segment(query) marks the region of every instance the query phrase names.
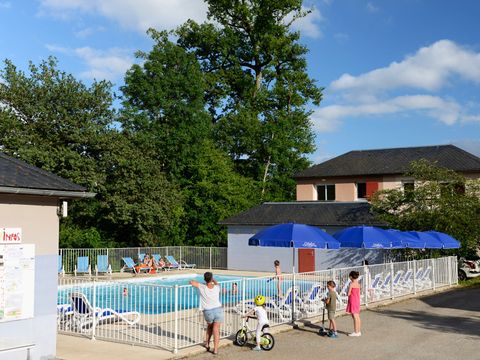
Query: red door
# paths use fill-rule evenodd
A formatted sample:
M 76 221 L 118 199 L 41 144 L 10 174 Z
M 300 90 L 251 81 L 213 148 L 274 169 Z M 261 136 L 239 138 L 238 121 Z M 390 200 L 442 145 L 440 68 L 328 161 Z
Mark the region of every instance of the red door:
M 315 250 L 313 249 L 298 249 L 298 271 L 301 272 L 311 272 L 315 271 Z
M 367 199 L 371 199 L 371 198 L 376 191 L 378 191 L 379 185 L 379 183 L 375 181 L 371 181 L 366 183 L 366 195 Z

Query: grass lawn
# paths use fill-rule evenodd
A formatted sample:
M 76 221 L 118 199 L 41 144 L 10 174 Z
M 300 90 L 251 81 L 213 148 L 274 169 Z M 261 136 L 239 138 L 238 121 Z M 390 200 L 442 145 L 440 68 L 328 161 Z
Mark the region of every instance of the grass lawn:
M 468 287 L 466 288 L 475 287 L 480 287 L 480 276 L 478 276 L 478 277 L 465 280 L 466 281 L 460 281 L 459 284 L 462 287 Z

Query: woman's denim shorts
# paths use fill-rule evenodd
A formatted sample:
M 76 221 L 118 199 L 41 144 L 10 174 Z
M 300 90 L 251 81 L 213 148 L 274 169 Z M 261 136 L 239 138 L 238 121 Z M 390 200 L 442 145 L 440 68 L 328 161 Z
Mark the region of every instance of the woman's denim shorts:
M 203 311 L 205 320 L 208 324 L 214 323 L 222 323 L 224 320 L 224 315 L 223 308 L 221 307 L 220 307 L 212 309 L 206 310 Z

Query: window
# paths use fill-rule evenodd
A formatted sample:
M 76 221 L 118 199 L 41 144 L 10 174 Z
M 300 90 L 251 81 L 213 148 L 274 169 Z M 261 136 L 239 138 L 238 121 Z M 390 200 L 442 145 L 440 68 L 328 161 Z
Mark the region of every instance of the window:
M 403 182 L 403 189 L 406 199 L 411 200 L 412 200 L 415 186 L 414 187 L 414 182 Z
M 414 182 L 404 182 L 403 185 L 403 189 L 405 193 L 410 193 L 414 191 Z
M 335 185 L 318 185 L 317 188 L 317 200 L 320 201 L 334 201 L 335 199 Z
M 366 183 L 357 183 L 357 199 L 365 199 L 367 196 L 367 190 Z

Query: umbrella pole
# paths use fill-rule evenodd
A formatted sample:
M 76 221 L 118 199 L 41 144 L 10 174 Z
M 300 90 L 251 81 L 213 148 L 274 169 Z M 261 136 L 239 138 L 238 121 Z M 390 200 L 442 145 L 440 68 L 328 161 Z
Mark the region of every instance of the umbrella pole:
M 292 265 L 293 263 L 292 270 L 292 292 L 293 296 L 292 297 L 293 301 L 292 302 L 292 325 L 295 321 L 295 309 L 296 297 L 295 278 L 295 248 L 292 243 Z

